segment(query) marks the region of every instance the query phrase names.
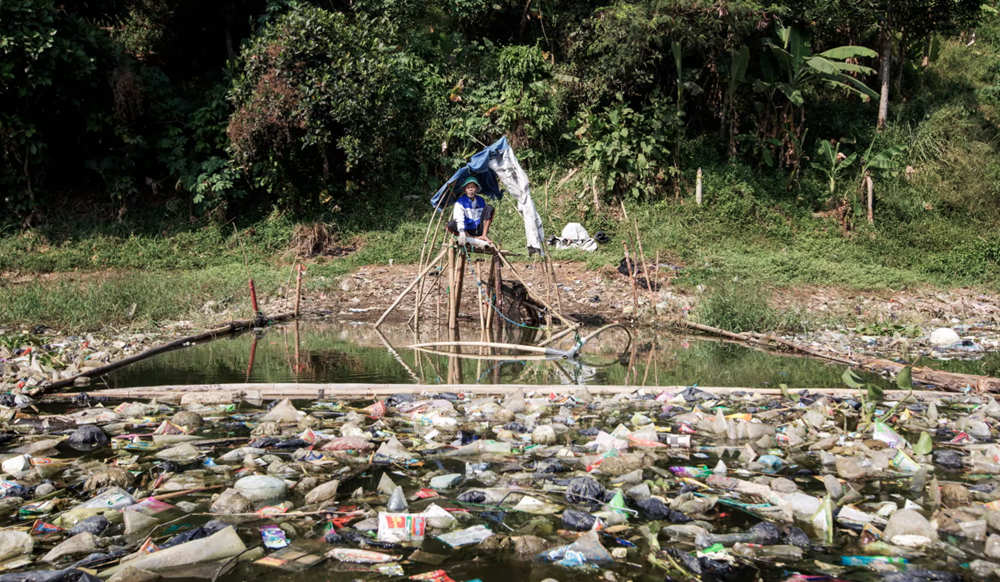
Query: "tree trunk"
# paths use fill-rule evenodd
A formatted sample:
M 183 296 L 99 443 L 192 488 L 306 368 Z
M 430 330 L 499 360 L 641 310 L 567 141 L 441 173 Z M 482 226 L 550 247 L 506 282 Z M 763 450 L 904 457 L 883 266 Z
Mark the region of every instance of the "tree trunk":
M 907 34 L 904 28 L 901 34 L 901 37 L 899 45 L 899 59 L 898 68 L 896 73 L 895 88 L 897 95 L 901 95 L 901 89 L 906 51 Z
M 933 37 L 929 36 L 924 39 L 923 50 L 923 58 L 921 66 L 925 68 L 929 65 L 930 53 L 932 38 Z
M 877 124 L 877 128 L 881 130 L 885 128 L 888 115 L 889 90 L 891 66 L 891 39 L 887 30 L 883 37 L 880 71 L 879 75 L 881 87 Z
M 235 16 L 235 6 L 234 2 L 227 2 L 224 9 L 225 31 L 225 41 L 227 53 L 227 57 L 229 61 L 234 61 L 237 55 L 234 47 L 232 29 Z
M 867 198 L 868 220 L 869 224 L 873 224 L 873 182 L 871 178 L 870 172 L 866 172 L 864 182 L 867 192 Z
M 719 131 L 719 137 L 723 138 L 727 135 L 728 131 L 728 117 L 729 101 L 729 97 L 730 96 L 726 95 L 723 101 Z

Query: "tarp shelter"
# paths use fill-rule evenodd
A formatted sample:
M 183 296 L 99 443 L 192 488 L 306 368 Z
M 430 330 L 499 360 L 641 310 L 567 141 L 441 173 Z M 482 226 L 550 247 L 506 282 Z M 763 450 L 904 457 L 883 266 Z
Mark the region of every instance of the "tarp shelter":
M 541 221 L 531 197 L 527 175 L 520 166 L 506 138 L 502 137 L 497 141 L 472 157 L 469 163 L 457 171 L 432 197 L 431 203 L 434 208 L 442 211 L 453 203 L 462 194 L 456 190 L 467 177 L 474 176 L 481 185 L 480 195 L 496 199 L 502 198 L 501 184 L 516 201 L 518 210 L 524 221 L 528 253 L 541 253 L 544 232 Z

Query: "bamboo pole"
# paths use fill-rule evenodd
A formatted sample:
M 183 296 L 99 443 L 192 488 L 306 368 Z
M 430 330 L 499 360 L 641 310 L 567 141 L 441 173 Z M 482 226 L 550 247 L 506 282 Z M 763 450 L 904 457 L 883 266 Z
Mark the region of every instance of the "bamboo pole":
M 447 195 L 442 195 L 430 218 L 421 248 L 421 254 L 418 263 L 418 272 L 424 268 L 424 262 L 427 249 L 432 248 L 437 237 L 437 229 L 435 229 L 434 236 L 430 246 L 427 245 L 428 240 L 435 217 L 439 214 L 441 215 L 438 219 L 438 227 L 444 213 L 440 211 L 444 202 L 449 196 Z M 421 300 L 423 293 L 423 284 L 419 283 L 416 291 L 414 311 L 409 321 L 413 320 L 418 327 L 419 324 L 419 307 L 422 302 Z
M 637 292 L 637 288 L 633 266 L 635 261 L 630 261 L 628 246 L 626 242 L 622 240 L 623 244 L 625 261 L 627 270 L 628 270 L 631 284 L 634 306 L 633 319 L 637 317 L 639 312 Z
M 557 341 L 572 332 L 580 328 L 582 324 L 578 322 L 570 326 L 556 334 L 537 344 L 536 343 L 537 347 L 543 347 Z
M 464 279 L 465 265 L 465 251 L 457 253 L 456 257 L 453 277 L 454 283 L 453 295 L 449 307 L 449 330 L 456 330 L 458 326 L 457 321 L 461 305 L 461 297 Z
M 427 349 L 437 347 L 451 347 L 455 346 L 474 347 L 487 347 L 499 349 L 508 349 L 534 353 L 539 353 L 549 355 L 562 355 L 566 353 L 562 350 L 558 350 L 551 348 L 541 348 L 534 346 L 523 344 L 516 344 L 474 341 L 450 341 L 446 342 L 432 342 L 412 345 L 407 347 L 414 349 Z
M 633 216 L 633 220 L 636 236 L 636 241 L 639 251 L 640 259 L 641 257 L 642 267 L 646 280 L 654 315 L 655 315 L 655 294 L 653 282 L 649 275 L 648 268 L 646 264 L 646 259 L 644 255 L 640 234 L 637 223 L 637 221 Z
M 382 315 L 374 325 L 378 327 L 398 305 L 402 300 L 444 256 L 447 253 L 448 249 L 443 249 L 414 280 L 399 296 L 387 310 Z
M 303 269 L 300 263 L 297 268 L 298 272 L 296 278 L 296 292 L 294 314 L 295 317 L 298 317 L 300 312 L 301 284 L 302 283 Z

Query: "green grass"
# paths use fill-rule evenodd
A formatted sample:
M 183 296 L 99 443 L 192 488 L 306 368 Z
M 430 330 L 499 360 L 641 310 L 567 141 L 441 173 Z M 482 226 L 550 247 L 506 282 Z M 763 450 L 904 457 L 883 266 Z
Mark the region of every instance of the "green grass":
M 828 209 L 832 201 L 821 174 L 806 165 L 802 178 L 789 190 L 785 174 L 745 159 L 734 164 L 722 157 L 711 136 L 691 140 L 685 148 L 684 174 L 691 185 L 698 166 L 704 170 L 704 206 L 696 206 L 690 191 L 677 203 L 666 185 L 660 201 L 625 201 L 629 215 L 639 223 L 646 258 L 681 266 L 673 284 L 686 288 L 737 278 L 747 284 L 773 288 L 800 285 L 824 285 L 856 290 L 973 286 L 994 292 L 1000 279 L 1000 132 L 996 131 L 1000 115 L 1000 59 L 986 43 L 978 54 L 958 44 L 948 44 L 927 73 L 903 85 L 906 101 L 893 103 L 890 128 L 876 135 L 867 109 L 839 100 L 814 109 L 815 137 L 857 139 L 846 151 L 861 150 L 876 138 L 876 151 L 897 143 L 908 144 L 906 164 L 914 168 L 912 176 L 876 176 L 874 226 L 868 225 L 861 207 L 855 207 L 854 228 L 845 236 L 834 219 L 814 217 L 814 213 Z M 341 259 L 321 259 L 311 270 L 307 285 L 324 288 L 334 277 L 362 265 L 417 262 L 430 215 L 429 192 L 406 191 L 389 194 L 363 193 L 335 208 L 304 217 L 281 212 L 241 215 L 237 220 L 190 223 L 187 208 L 162 207 L 133 210 L 120 222 L 107 219 L 100 208 L 83 215 L 76 208 L 48 209 L 46 224 L 31 231 L 0 222 L 0 272 L 26 273 L 108 271 L 79 280 L 29 284 L 0 283 L 0 326 L 46 324 L 79 329 L 144 325 L 197 313 L 205 301 L 240 302 L 245 284 L 244 247 L 262 295 L 274 294 L 286 280 L 294 226 L 320 219 L 340 244 L 359 250 Z M 556 258 L 584 261 L 590 269 L 619 264 L 623 239 L 632 245 L 633 227 L 621 219 L 619 201 L 607 198 L 600 214 L 589 208 L 589 178 L 581 171 L 557 190 L 556 185 L 573 165 L 568 159 L 532 163 L 528 168 L 536 203 L 550 234 L 558 234 L 567 222 L 581 222 L 592 234 L 602 230 L 613 239 L 594 253 L 563 251 Z M 509 250 L 524 252 L 523 222 L 509 198 L 500 203 L 492 235 Z M 855 167 L 842 173 L 834 199 L 854 200 L 861 180 Z M 418 200 L 406 200 L 403 194 L 418 194 Z

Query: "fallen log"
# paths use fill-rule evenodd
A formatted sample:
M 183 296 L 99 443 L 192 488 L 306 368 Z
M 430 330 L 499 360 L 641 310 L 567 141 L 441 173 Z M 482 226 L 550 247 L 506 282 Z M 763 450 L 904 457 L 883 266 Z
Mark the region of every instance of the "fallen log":
M 755 346 L 771 348 L 783 347 L 829 361 L 880 374 L 887 373 L 895 376 L 908 365 L 884 359 L 867 357 L 855 354 L 852 359 L 826 353 L 806 345 L 769 334 L 762 334 L 754 332 L 744 333 L 737 333 L 694 322 L 677 319 L 677 323 L 685 327 L 716 335 Z M 911 371 L 912 380 L 917 383 L 946 389 L 950 391 L 961 391 L 970 390 L 976 393 L 1000 392 L 1000 379 L 988 376 L 958 373 L 932 369 L 927 367 L 913 367 Z
M 156 355 L 198 343 L 215 339 L 219 337 L 252 328 L 263 322 L 258 319 L 233 321 L 223 326 L 193 335 L 180 338 L 162 345 L 151 348 L 140 353 L 97 368 L 92 368 L 69 378 L 41 386 L 41 393 L 72 386 L 78 378 L 93 378 L 101 376 L 134 363 L 147 359 Z M 295 317 L 294 313 L 287 313 L 264 318 L 269 323 L 287 320 Z

